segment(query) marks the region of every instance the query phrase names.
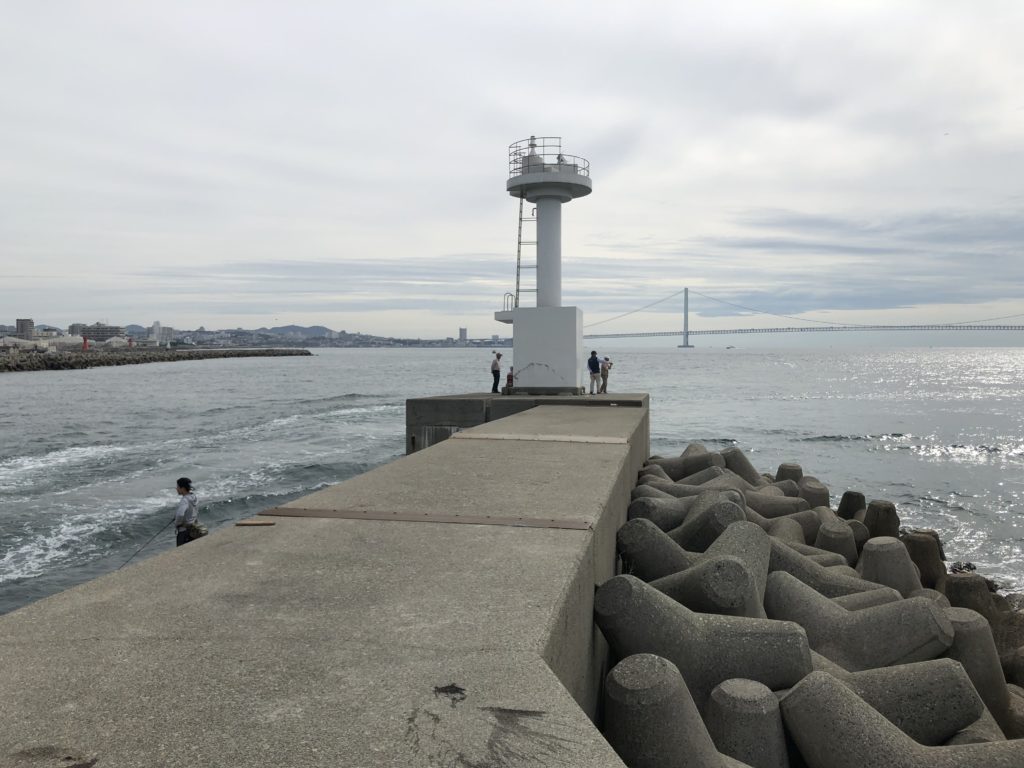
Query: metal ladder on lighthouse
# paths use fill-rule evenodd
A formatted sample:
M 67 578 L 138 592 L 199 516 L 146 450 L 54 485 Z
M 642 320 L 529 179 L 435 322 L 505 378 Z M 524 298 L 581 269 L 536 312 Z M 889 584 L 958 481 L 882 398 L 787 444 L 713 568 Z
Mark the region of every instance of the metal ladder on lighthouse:
M 525 197 L 521 193 L 519 204 L 516 268 L 516 280 L 514 306 L 520 307 L 520 294 L 532 293 L 535 295 L 534 304 L 536 303 L 536 272 L 537 268 L 536 259 L 536 248 L 537 244 L 536 235 L 536 208 L 531 208 L 528 216 L 524 216 L 524 209 Z M 524 263 L 523 258 L 523 250 L 524 246 L 533 248 L 533 259 Z M 523 280 L 524 272 L 528 275 L 532 272 L 533 281 Z M 533 238 L 524 240 L 524 224 L 527 228 L 527 235 Z M 528 284 L 524 288 L 524 282 Z

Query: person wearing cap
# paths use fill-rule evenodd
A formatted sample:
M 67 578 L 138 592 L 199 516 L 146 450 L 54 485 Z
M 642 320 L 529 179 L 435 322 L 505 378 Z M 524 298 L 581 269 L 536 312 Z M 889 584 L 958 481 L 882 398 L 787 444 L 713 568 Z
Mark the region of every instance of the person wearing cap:
M 613 365 L 608 356 L 605 356 L 601 362 L 600 367 L 601 384 L 600 386 L 599 393 L 603 394 L 607 394 L 607 385 L 610 369 Z
M 180 498 L 173 520 L 176 532 L 176 546 L 180 546 L 192 540 L 188 526 L 198 523 L 198 511 L 197 496 L 193 491 L 192 482 L 188 477 L 181 477 L 176 482 L 177 492 Z
M 491 370 L 493 378 L 492 393 L 499 393 L 499 385 L 501 366 L 500 362 L 502 355 L 500 352 L 496 352 L 491 364 Z

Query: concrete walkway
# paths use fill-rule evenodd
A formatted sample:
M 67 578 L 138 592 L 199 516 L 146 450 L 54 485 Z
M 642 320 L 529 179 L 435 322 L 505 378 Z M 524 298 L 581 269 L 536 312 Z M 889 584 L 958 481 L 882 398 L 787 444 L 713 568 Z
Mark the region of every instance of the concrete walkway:
M 648 451 L 647 408 L 544 406 L 466 431 L 442 443 L 286 505 L 302 517 L 270 517 L 273 527 L 226 527 L 208 537 L 0 617 L 0 766 L 47 768 L 272 766 L 279 768 L 386 766 L 473 768 L 516 766 L 623 766 L 586 716 L 595 711 L 605 649 L 592 624 L 593 586 L 613 574 L 615 530 L 623 520 L 636 471 Z M 554 527 L 439 522 L 428 519 L 489 516 Z M 358 518 L 386 515 L 425 515 L 425 522 Z

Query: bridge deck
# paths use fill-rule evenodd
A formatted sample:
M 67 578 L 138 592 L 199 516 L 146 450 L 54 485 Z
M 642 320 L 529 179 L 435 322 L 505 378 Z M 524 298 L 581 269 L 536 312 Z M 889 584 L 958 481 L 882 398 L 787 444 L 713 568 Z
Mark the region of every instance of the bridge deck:
M 803 326 L 702 330 L 690 330 L 686 333 L 690 336 L 779 333 L 812 332 L 893 331 L 1024 331 L 1024 325 L 975 325 L 953 324 L 933 324 L 931 325 L 878 325 L 836 326 Z M 672 331 L 642 332 L 601 334 L 586 334 L 585 339 L 682 336 L 684 331 Z

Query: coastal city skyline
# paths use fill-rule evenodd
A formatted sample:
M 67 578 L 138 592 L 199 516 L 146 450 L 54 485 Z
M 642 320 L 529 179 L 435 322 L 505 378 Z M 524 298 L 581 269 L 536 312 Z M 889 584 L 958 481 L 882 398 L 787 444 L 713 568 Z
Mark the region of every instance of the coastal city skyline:
M 162 324 L 158 319 L 147 326 L 136 323 L 117 325 L 101 321 L 93 323 L 73 323 L 64 328 L 44 323 L 36 323 L 33 318 L 18 318 L 12 326 L 0 321 L 0 353 L 15 352 L 20 348 L 41 351 L 66 351 L 73 348 L 98 347 L 211 346 L 298 346 L 321 347 L 413 346 L 510 347 L 511 337 L 495 334 L 485 337 L 471 336 L 465 327 L 458 328 L 456 334 L 437 338 L 412 335 L 395 337 L 343 330 L 337 331 L 320 325 L 312 326 L 294 325 L 252 328 L 214 328 L 178 329 Z
M 672 330 L 680 326 L 681 296 L 655 304 L 687 286 L 716 300 L 691 295 L 691 328 L 781 324 L 749 309 L 808 320 L 854 323 L 962 322 L 1024 316 L 1024 210 L 1024 106 L 1016 87 L 1024 74 L 1024 12 L 1012 1 L 973 6 L 944 2 L 810 4 L 795 1 L 770 4 L 654 3 L 626 10 L 579 3 L 517 5 L 514 15 L 459 1 L 420 7 L 263 6 L 182 2 L 172 6 L 68 5 L 56 16 L 39 4 L 11 8 L 1 35 L 9 64 L 0 71 L 6 106 L 0 134 L 5 160 L 0 246 L 7 257 L 0 285 L 0 311 L 63 327 L 98 314 L 114 322 L 161 316 L 171 328 L 321 326 L 392 336 L 446 337 L 465 326 L 482 338 L 509 330 L 491 318 L 514 285 L 518 206 L 504 191 L 507 144 L 530 135 L 561 135 L 568 152 L 590 159 L 595 193 L 566 211 L 563 224 L 563 303 L 581 307 L 593 331 Z M 558 52 L 543 66 L 523 63 L 532 49 Z

